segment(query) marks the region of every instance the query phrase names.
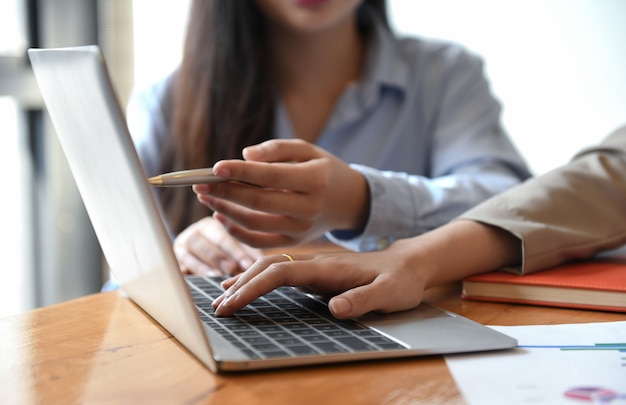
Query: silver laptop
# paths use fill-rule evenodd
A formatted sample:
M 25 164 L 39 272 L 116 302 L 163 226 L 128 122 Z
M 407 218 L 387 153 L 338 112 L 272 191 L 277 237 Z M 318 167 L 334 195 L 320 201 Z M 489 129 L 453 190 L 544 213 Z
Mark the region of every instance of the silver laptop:
M 62 49 L 30 49 L 28 53 L 42 95 L 107 261 L 123 292 L 169 332 L 211 371 L 235 371 L 351 361 L 505 349 L 515 347 L 516 340 L 458 315 L 424 304 L 413 310 L 387 315 L 369 315 L 355 321 L 340 321 L 332 318 L 324 301 L 291 287 L 283 287 L 254 302 L 230 318 L 215 318 L 209 302 L 222 292 L 218 279 L 199 277 L 184 277 L 180 271 L 156 201 L 136 152 L 98 47 L 88 46 Z

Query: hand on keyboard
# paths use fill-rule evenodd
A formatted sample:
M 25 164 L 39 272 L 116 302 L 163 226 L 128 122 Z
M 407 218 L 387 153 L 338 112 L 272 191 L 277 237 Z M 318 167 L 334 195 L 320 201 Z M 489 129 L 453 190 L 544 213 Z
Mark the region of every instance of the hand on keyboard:
M 227 280 L 222 284 L 226 291 L 214 301 L 213 305 L 218 316 L 229 316 L 257 298 L 283 285 L 307 288 L 318 293 L 334 295 L 329 301 L 330 312 L 336 317 L 342 319 L 354 318 L 371 311 L 376 311 L 385 313 L 413 308 L 421 302 L 427 279 L 426 275 L 433 272 L 434 266 L 426 262 L 419 265 L 411 265 L 398 260 L 400 249 L 414 248 L 399 241 L 383 251 L 362 253 L 346 252 L 324 253 L 309 255 L 294 255 L 294 262 L 282 255 L 270 256 L 260 259 L 245 272 Z

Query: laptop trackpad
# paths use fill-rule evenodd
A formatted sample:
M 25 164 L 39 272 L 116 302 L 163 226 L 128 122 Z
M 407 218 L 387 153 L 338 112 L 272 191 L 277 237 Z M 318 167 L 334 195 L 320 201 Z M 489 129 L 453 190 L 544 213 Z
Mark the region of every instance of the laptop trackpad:
M 439 354 L 449 352 L 456 352 L 484 350 L 513 347 L 517 344 L 515 340 L 483 325 L 453 313 L 422 303 L 416 308 L 410 310 L 388 314 L 370 314 L 358 319 L 362 324 L 373 328 L 404 343 L 412 349 L 428 353 Z

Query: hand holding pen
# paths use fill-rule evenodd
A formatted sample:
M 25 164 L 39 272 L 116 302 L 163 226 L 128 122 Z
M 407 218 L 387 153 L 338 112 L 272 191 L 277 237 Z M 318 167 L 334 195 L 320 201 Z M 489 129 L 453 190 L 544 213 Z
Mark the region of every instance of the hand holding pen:
M 199 201 L 213 210 L 213 215 L 193 224 L 175 238 L 174 249 L 182 270 L 196 274 L 212 274 L 216 271 L 226 275 L 245 270 L 262 252 L 255 248 L 268 248 L 292 245 L 316 239 L 329 230 L 348 229 L 359 232 L 367 220 L 369 212 L 369 192 L 364 176 L 333 155 L 309 143 L 299 140 L 272 140 L 244 149 L 244 160 L 227 160 L 219 162 L 211 169 L 198 169 L 164 174 L 149 179 L 150 184 L 163 187 L 192 185 Z
M 265 248 L 293 245 L 316 239 L 329 230 L 341 229 L 359 232 L 366 222 L 369 212 L 369 192 L 364 176 L 330 153 L 310 143 L 298 139 L 286 140 L 274 139 L 243 149 L 244 160 L 226 160 L 215 163 L 212 174 L 230 181 L 199 184 L 194 185 L 193 189 L 198 195 L 198 200 L 214 211 L 214 218 L 221 222 L 231 235 L 241 242 L 254 247 Z

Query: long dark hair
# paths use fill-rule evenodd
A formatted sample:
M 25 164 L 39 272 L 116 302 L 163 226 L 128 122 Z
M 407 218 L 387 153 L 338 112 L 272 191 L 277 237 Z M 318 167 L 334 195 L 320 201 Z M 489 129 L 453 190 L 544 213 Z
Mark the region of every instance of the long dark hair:
M 269 55 L 263 16 L 253 0 L 194 0 L 191 4 L 182 62 L 180 67 L 172 80 L 165 106 L 171 137 L 163 152 L 161 172 L 213 166 L 218 160 L 241 157 L 242 148 L 272 138 L 274 130 L 274 108 L 276 97 L 276 87 L 266 56 Z M 187 188 L 162 188 L 159 195 L 171 232 L 177 234 L 190 224 L 211 213 L 209 209 L 197 202 L 192 191 Z M 366 35 L 372 28 L 372 18 L 377 18 L 389 29 L 385 0 L 365 0 L 359 9 L 358 21 L 360 30 Z

